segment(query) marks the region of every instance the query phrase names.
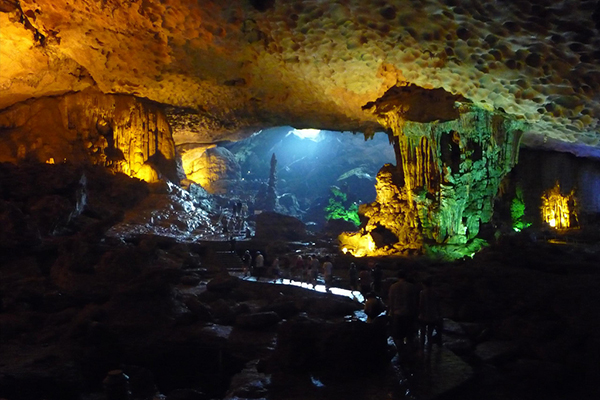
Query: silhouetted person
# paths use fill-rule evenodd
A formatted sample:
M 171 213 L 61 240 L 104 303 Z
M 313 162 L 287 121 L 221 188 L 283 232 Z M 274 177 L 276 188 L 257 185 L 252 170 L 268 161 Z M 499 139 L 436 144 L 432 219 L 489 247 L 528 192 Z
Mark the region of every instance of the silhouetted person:
M 330 256 L 326 256 L 325 261 L 323 264 L 323 271 L 324 275 L 325 285 L 327 292 L 331 288 L 333 281 L 333 265 L 330 260 Z
M 406 344 L 409 347 L 413 345 L 416 319 L 417 313 L 417 293 L 415 285 L 407 281 L 405 271 L 401 270 L 398 273 L 398 281 L 390 287 L 388 298 L 388 310 L 391 320 L 392 336 L 399 350 Z
M 313 262 L 310 272 L 311 276 L 309 278 L 313 287 L 314 288 L 315 288 L 318 281 L 319 269 L 319 262 L 318 258 L 314 255 Z
M 273 261 L 271 265 L 271 269 L 274 280 L 276 283 L 279 279 L 282 283 L 283 281 L 279 263 L 279 259 L 277 256 Z
M 438 296 L 432 288 L 432 278 L 428 276 L 422 283 L 423 288 L 419 295 L 419 313 L 418 317 L 421 330 L 420 343 L 423 348 L 425 345 L 425 338 L 427 338 L 427 347 L 431 350 L 432 344 L 432 334 L 434 329 L 437 331 L 438 345 L 441 345 L 441 338 L 442 320 Z
M 373 289 L 373 291 L 379 294 L 381 293 L 382 285 L 383 273 L 380 264 L 376 263 L 372 271 Z
M 250 274 L 250 270 L 252 262 L 252 258 L 249 250 L 246 250 L 243 256 L 242 257 L 243 267 L 244 277 L 248 277 Z
M 230 235 L 229 241 L 230 247 L 230 251 L 235 252 L 236 248 L 236 240 L 234 236 L 232 235 Z
M 256 252 L 255 263 L 255 273 L 257 280 L 260 280 L 260 278 L 263 274 L 264 266 L 264 257 L 259 250 Z
M 356 267 L 355 263 L 351 263 L 350 266 L 348 273 L 349 277 L 349 281 L 350 289 L 353 290 L 357 290 L 358 284 L 358 271 Z
M 312 273 L 313 275 L 311 279 L 312 279 L 313 288 L 316 286 L 318 279 L 320 267 L 321 264 L 317 255 L 313 255 L 312 263 Z
M 374 292 L 369 292 L 366 297 L 366 300 L 364 306 L 364 311 L 367 316 L 367 323 L 373 322 L 380 314 L 386 310 L 385 305 L 379 296 Z
M 366 267 L 361 267 L 361 270 L 359 274 L 359 279 L 360 291 L 364 298 L 371 290 L 371 284 L 372 282 L 371 275 L 367 269 Z
M 302 282 L 310 283 L 311 276 L 312 262 L 312 256 L 308 256 L 308 257 L 304 264 L 302 274 Z
M 298 276 L 302 281 L 302 274 L 304 270 L 304 261 L 302 255 L 298 255 L 295 261 L 295 263 L 292 274 L 294 279 L 298 279 Z
M 223 234 L 228 234 L 228 227 L 229 219 L 227 218 L 223 218 L 221 222 L 222 222 L 222 230 Z

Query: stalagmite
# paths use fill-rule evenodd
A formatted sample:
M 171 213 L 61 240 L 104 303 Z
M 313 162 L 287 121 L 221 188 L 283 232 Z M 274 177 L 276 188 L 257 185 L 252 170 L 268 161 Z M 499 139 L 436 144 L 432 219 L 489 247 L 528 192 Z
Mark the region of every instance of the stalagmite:
M 410 99 L 400 92 L 387 96 L 368 106 L 383 125 L 389 128 L 390 137 L 397 149 L 397 168 L 386 164 L 378 174 L 376 187 L 378 195 L 375 202 L 361 207 L 360 212 L 369 220 L 359 233 L 340 235 L 341 245 L 356 256 L 400 254 L 417 251 L 446 258 L 457 258 L 473 253 L 486 242 L 477 237 L 481 225 L 490 222 L 493 214 L 493 202 L 502 179 L 517 162 L 519 143 L 524 126 L 522 122 L 511 119 L 503 113 L 488 111 L 442 92 L 433 95 L 440 101 L 426 104 L 415 103 L 413 97 L 421 89 L 410 87 Z M 424 111 L 427 106 L 431 115 L 441 115 L 436 121 Z

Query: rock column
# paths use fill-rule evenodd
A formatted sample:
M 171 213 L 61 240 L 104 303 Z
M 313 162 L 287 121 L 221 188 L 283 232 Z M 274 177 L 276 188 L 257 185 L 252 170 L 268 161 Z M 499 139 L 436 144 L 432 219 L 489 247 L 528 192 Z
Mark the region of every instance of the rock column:
M 359 211 L 368 220 L 359 233 L 345 233 L 340 236 L 341 246 L 357 256 L 403 254 L 414 252 L 421 252 L 447 259 L 459 258 L 476 252 L 485 242 L 477 237 L 481 225 L 490 221 L 493 214 L 493 203 L 502 179 L 516 163 L 523 124 L 510 118 L 504 113 L 489 111 L 470 104 L 456 102 L 457 118 L 441 121 L 418 122 L 405 120 L 406 107 L 385 105 L 382 112 L 377 112 L 377 108 L 382 109 L 380 104 L 375 106 L 380 122 L 389 129 L 390 138 L 397 150 L 397 167 L 386 165 L 380 171 L 377 178 L 377 198 L 375 202 L 361 207 Z

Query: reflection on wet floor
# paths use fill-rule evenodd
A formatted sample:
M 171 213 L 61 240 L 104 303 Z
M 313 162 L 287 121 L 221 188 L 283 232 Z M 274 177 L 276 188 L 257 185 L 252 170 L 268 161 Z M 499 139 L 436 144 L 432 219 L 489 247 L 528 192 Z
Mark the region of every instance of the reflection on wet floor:
M 328 292 L 324 284 L 320 283 L 314 285 L 304 282 L 295 280 L 287 279 L 276 279 L 278 280 L 270 279 L 258 279 L 255 277 L 242 277 L 242 279 L 252 281 L 276 284 L 288 285 L 300 287 L 308 290 L 312 290 L 323 293 L 330 293 L 335 295 L 347 297 L 351 299 L 355 300 L 361 303 L 364 301 L 364 297 L 362 295 L 359 291 L 354 291 L 337 287 L 330 287 Z

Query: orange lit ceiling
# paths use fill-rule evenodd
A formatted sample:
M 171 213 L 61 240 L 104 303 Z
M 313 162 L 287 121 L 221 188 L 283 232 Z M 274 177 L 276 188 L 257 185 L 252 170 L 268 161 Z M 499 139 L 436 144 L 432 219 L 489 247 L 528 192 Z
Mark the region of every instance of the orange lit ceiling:
M 194 127 L 176 126 L 175 139 L 178 143 L 196 141 L 210 142 L 261 127 L 289 124 L 293 126 L 368 131 L 380 129 L 375 117 L 361 107 L 379 98 L 393 86 L 410 82 L 425 88 L 441 88 L 488 108 L 502 108 L 509 114 L 519 115 L 532 124 L 524 142 L 544 147 L 557 144 L 599 149 L 600 38 L 598 22 L 600 11 L 597 1 L 483 1 L 479 0 L 411 1 L 373 1 L 191 0 L 0 0 L 0 109 L 29 98 L 60 94 L 96 85 L 104 93 L 127 93 L 178 107 L 187 107 L 198 116 Z

